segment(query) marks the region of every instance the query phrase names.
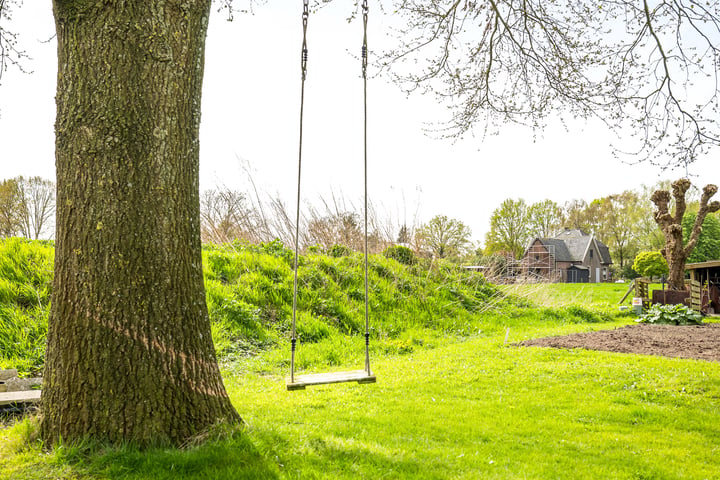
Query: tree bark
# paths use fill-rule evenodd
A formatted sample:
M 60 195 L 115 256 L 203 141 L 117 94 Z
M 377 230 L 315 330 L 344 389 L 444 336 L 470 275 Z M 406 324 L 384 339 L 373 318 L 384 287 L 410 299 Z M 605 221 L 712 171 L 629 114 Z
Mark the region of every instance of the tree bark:
M 47 446 L 89 438 L 116 443 L 129 441 L 142 445 L 179 444 L 220 420 L 240 421 L 223 386 L 213 346 L 202 275 L 199 210 L 199 130 L 205 39 L 211 0 L 155 0 L 144 2 L 93 0 L 53 0 L 58 42 L 58 70 L 56 134 L 57 214 L 55 272 L 42 400 L 42 437 Z
M 685 197 L 686 193 L 691 185 L 689 179 L 680 179 L 672 183 L 672 198 L 675 202 L 674 216 L 669 210 L 671 194 L 668 190 L 656 190 L 651 197 L 651 201 L 656 205 L 655 220 L 662 231 L 665 238 L 665 245 L 661 251 L 667 262 L 669 271 L 668 278 L 668 287 L 673 290 L 685 290 L 684 278 L 686 262 L 696 244 L 702 229 L 702 225 L 707 214 L 720 210 L 720 203 L 716 201 L 710 202 L 710 198 L 717 192 L 717 186 L 711 184 L 704 187 L 700 201 L 698 213 L 690 235 L 687 244 L 684 243 L 683 235 L 682 220 L 687 207 Z

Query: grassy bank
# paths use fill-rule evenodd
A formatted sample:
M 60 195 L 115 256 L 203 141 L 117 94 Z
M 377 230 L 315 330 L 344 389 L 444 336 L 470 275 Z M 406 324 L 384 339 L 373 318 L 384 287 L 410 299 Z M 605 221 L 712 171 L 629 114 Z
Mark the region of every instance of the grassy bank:
M 447 263 L 417 263 L 406 265 L 380 255 L 372 255 L 369 260 L 369 297 L 373 356 L 406 353 L 420 346 L 435 346 L 451 339 L 527 321 L 525 307 L 536 300 L 513 295 L 509 297 L 477 273 L 469 272 Z M 277 242 L 263 245 L 206 246 L 203 253 L 205 284 L 213 338 L 219 358 L 228 366 L 265 353 L 252 367 L 261 371 L 287 366 L 286 350 L 289 343 L 293 284 L 293 253 Z M 301 257 L 298 278 L 297 336 L 301 345 L 297 361 L 299 369 L 316 369 L 356 362 L 363 352 L 356 344 L 363 341 L 364 323 L 364 260 L 361 254 L 335 249 L 332 255 L 312 253 Z M 53 249 L 51 244 L 14 239 L 0 241 L 0 368 L 17 368 L 22 375 L 36 374 L 42 371 L 52 278 Z M 616 309 L 588 309 L 579 301 L 547 308 L 543 317 L 566 322 L 602 322 L 611 319 Z
M 206 278 L 214 335 L 222 354 L 222 366 L 228 393 L 247 424 L 239 428 L 220 426 L 184 449 L 137 451 L 133 447 L 109 448 L 92 444 L 62 447 L 46 454 L 37 440 L 37 420 L 29 419 L 0 431 L 0 479 L 89 479 L 426 478 L 430 479 L 485 478 L 612 478 L 631 479 L 720 478 L 720 432 L 716 426 L 720 410 L 720 364 L 707 362 L 599 352 L 514 347 L 509 344 L 523 339 L 622 326 L 633 321 L 631 316 L 619 316 L 616 304 L 627 285 L 559 285 L 503 287 L 510 298 L 478 277 L 444 267 L 405 266 L 381 257 L 372 259 L 373 311 L 383 313 L 373 317 L 373 367 L 379 383 L 371 385 L 342 384 L 287 393 L 284 387 L 288 359 L 287 336 L 288 261 L 284 250 L 268 245 L 259 250 L 206 250 Z M 312 255 L 303 258 L 301 318 L 312 327 L 303 336 L 303 368 L 310 370 L 354 368 L 361 363 L 362 337 L 358 334 L 357 257 Z

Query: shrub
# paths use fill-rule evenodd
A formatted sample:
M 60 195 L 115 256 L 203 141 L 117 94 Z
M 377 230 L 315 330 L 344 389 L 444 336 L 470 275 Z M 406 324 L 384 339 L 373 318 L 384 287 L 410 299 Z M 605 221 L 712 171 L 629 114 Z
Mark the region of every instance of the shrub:
M 341 245 L 336 244 L 331 247 L 328 251 L 328 255 L 332 257 L 337 258 L 352 255 L 352 250 L 348 247 Z
M 654 304 L 643 316 L 636 321 L 640 323 L 657 324 L 686 325 L 697 325 L 702 324 L 702 317 L 699 313 L 695 312 L 686 306 L 681 304 L 671 305 Z
M 334 329 L 324 319 L 316 317 L 306 312 L 298 312 L 298 317 L 296 322 L 297 336 L 300 342 L 308 343 L 311 342 L 318 342 L 325 338 L 329 337 L 333 333 Z
M 413 265 L 416 261 L 414 253 L 410 248 L 401 245 L 397 245 L 386 248 L 383 252 L 383 256 L 389 259 L 393 259 L 404 265 Z
M 638 254 L 635 259 L 632 268 L 641 275 L 647 277 L 655 277 L 665 275 L 669 273 L 667 262 L 659 251 L 645 251 Z

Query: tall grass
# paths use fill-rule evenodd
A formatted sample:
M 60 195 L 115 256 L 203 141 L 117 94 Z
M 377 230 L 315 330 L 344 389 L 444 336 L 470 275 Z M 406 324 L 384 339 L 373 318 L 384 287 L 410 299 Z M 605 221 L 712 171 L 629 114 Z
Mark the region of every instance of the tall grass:
M 407 265 L 381 255 L 370 255 L 369 260 L 369 321 L 373 356 L 388 354 L 408 354 L 418 347 L 438 345 L 453 338 L 482 334 L 537 320 L 526 313 L 533 296 L 524 299 L 516 292 L 505 294 L 481 275 L 444 262 L 419 262 Z M 260 371 L 287 366 L 292 310 L 294 254 L 279 241 L 259 245 L 236 243 L 219 246 L 207 245 L 203 251 L 205 283 L 213 336 L 219 358 L 225 365 L 269 351 L 257 364 Z M 300 257 L 298 273 L 297 332 L 299 341 L 298 366 L 302 369 L 323 368 L 327 366 L 362 363 L 365 319 L 364 256 L 345 249 L 335 249 L 332 256 L 312 251 Z M 0 298 L 4 298 L 0 310 L 0 365 L 16 368 L 27 374 L 42 368 L 51 286 L 53 250 L 51 244 L 11 239 L 0 241 Z M 587 322 L 608 321 L 612 316 L 576 306 L 546 307 L 540 321 Z
M 52 243 L 32 241 L 19 238 L 0 240 L 0 368 L 15 368 L 24 373 L 37 373 L 42 367 L 51 293 L 54 251 Z
M 208 302 L 215 331 L 218 350 L 232 360 L 239 354 L 249 354 L 269 347 L 287 345 L 292 317 L 293 271 L 293 253 L 277 242 L 257 246 L 237 244 L 205 247 L 206 284 Z M 417 331 L 432 331 L 439 335 L 464 335 L 476 314 L 504 300 L 501 292 L 476 273 L 468 272 L 450 264 L 419 264 L 408 266 L 378 254 L 369 257 L 369 310 L 371 339 L 383 341 L 381 346 L 372 346 L 380 353 L 387 351 L 407 351 L 413 343 L 419 343 Z M 334 256 L 311 252 L 300 257 L 298 272 L 297 333 L 301 345 L 298 364 L 302 369 L 354 362 L 361 352 L 365 323 L 364 256 L 349 251 Z M 276 365 L 285 365 L 288 359 L 277 356 Z M 232 327 L 241 323 L 242 329 Z

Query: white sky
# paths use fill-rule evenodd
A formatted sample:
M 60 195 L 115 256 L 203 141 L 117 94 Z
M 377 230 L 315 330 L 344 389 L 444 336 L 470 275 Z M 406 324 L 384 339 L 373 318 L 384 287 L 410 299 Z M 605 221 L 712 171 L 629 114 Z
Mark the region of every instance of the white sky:
M 369 79 L 369 176 L 371 201 L 396 222 L 412 224 L 416 210 L 422 222 L 440 213 L 460 220 L 472 229 L 474 240 L 484 240 L 491 212 L 506 198 L 524 198 L 529 204 L 548 198 L 561 204 L 574 198 L 590 200 L 667 178 L 674 179 L 684 175 L 685 171 L 665 172 L 649 164 L 627 165 L 613 157 L 609 145 L 611 138 L 603 129 L 581 123 L 570 125 L 570 133 L 556 124 L 535 141 L 531 130 L 515 126 L 504 127 L 499 135 L 480 140 L 472 138 L 456 142 L 429 138 L 422 133 L 424 125 L 444 119 L 447 111 L 430 96 L 406 96 L 382 77 Z M 259 7 L 253 15 L 236 15 L 234 22 L 226 22 L 224 13 L 213 12 L 208 36 L 201 133 L 201 189 L 220 184 L 233 189 L 249 190 L 247 168 L 261 192 L 280 195 L 293 207 L 297 176 L 300 83 L 301 1 L 275 2 Z M 333 190 L 360 206 L 362 191 L 362 86 L 358 54 L 362 39 L 361 22 L 347 23 L 349 2 L 337 2 L 310 17 L 308 31 L 309 62 L 306 86 L 302 197 L 316 204 L 320 194 L 328 198 Z M 0 179 L 24 175 L 54 179 L 55 47 L 51 0 L 29 0 L 15 13 L 11 27 L 20 34 L 21 47 L 33 58 L 24 65 L 33 74 L 23 74 L 12 68 L 4 74 L 0 88 Z M 370 10 L 369 50 L 377 52 L 387 45 L 388 20 L 379 9 Z M 703 157 L 690 168 L 695 183 L 720 183 L 720 162 Z

